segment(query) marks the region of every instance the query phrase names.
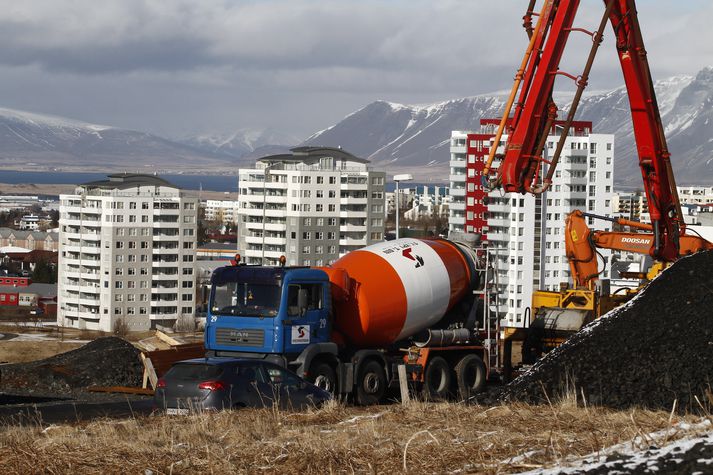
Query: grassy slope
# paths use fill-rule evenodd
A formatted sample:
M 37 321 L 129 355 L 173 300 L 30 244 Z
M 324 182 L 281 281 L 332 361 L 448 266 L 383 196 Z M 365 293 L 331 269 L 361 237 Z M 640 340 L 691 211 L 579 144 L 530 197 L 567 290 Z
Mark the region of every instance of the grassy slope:
M 47 426 L 38 421 L 36 425 L 22 427 L 10 426 L 0 427 L 0 473 L 143 473 L 147 469 L 155 473 L 346 473 L 361 472 L 384 473 L 437 473 L 459 471 L 485 473 L 507 473 L 555 464 L 567 457 L 584 455 L 621 442 L 630 441 L 637 436 L 670 427 L 673 422 L 666 413 L 642 411 L 619 412 L 596 408 L 581 408 L 569 401 L 552 406 L 515 405 L 487 407 L 458 404 L 436 404 L 414 403 L 409 406 L 394 405 L 369 408 L 357 408 L 334 404 L 320 410 L 296 413 L 267 410 L 251 410 L 179 417 L 156 416 L 116 421 L 107 420 L 75 425 Z

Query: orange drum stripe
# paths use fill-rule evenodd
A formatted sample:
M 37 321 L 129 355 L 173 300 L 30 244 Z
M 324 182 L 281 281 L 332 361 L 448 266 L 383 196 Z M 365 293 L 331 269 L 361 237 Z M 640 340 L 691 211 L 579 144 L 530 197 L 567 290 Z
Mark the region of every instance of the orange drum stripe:
M 367 347 L 375 347 L 389 344 L 396 340 L 404 325 L 407 313 L 406 292 L 398 274 L 383 258 L 371 252 L 366 252 L 357 250 L 345 255 L 333 264 L 333 268 L 348 270 L 350 289 L 344 289 L 350 297 L 346 301 L 335 302 L 335 327 L 350 343 Z M 332 279 L 332 274 L 326 268 L 333 285 L 345 285 Z

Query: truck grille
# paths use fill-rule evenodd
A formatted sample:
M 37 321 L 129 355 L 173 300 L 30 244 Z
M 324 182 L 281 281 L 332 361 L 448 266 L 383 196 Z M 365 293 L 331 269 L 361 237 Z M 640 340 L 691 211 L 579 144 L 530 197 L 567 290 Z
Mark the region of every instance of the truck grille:
M 262 347 L 264 343 L 264 330 L 258 329 L 243 329 L 217 328 L 215 336 L 217 345 L 232 346 Z

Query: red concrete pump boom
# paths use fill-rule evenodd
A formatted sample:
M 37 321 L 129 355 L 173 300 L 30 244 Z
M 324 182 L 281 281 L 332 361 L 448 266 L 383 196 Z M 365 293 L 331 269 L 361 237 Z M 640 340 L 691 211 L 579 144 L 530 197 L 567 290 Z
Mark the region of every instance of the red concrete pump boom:
M 484 171 L 484 178 L 490 187 L 501 187 L 507 192 L 531 193 L 538 194 L 548 189 L 584 89 L 607 22 L 612 25 L 618 54 L 628 94 L 639 161 L 652 224 L 653 242 L 649 252 L 654 258 L 665 261 L 675 261 L 679 256 L 680 238 L 685 229 L 661 119 L 641 33 L 634 0 L 604 0 L 605 10 L 597 31 L 590 31 L 572 26 L 579 6 L 579 0 L 545 0 L 539 15 L 531 12 L 536 2 L 532 0 L 524 24 L 530 37 L 530 42 L 519 70 L 494 142 L 498 144 L 507 124 L 508 139 L 502 159 L 497 169 L 492 168 L 497 146 L 491 147 Z M 553 157 L 543 156 L 548 133 L 557 117 L 557 107 L 551 99 L 555 80 L 559 74 L 575 81 L 577 89 L 562 130 Z M 592 46 L 583 72 L 578 77 L 558 69 L 569 35 L 573 32 L 584 33 L 592 37 Z M 535 15 L 539 18 L 533 30 L 531 19 Z

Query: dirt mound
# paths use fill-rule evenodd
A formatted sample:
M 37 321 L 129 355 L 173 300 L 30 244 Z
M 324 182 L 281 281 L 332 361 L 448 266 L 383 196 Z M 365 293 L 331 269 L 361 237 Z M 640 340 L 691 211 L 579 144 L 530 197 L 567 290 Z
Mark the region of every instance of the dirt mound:
M 546 401 L 545 392 L 550 398 L 575 390 L 578 397 L 583 395 L 588 402 L 619 408 L 634 406 L 670 410 L 676 400 L 679 410 L 701 410 L 696 395 L 701 403 L 713 405 L 713 396 L 710 392 L 713 381 L 713 250 L 681 259 L 655 279 L 633 300 L 589 325 L 541 360 L 527 373 L 510 383 L 503 394 L 505 399 L 539 403 Z
M 90 386 L 141 386 L 143 369 L 137 349 L 125 340 L 114 337 L 108 337 L 95 340 L 77 349 L 42 360 L 26 363 L 6 365 L 0 367 L 0 391 L 13 391 L 20 390 L 24 392 L 51 394 L 69 394 Z

